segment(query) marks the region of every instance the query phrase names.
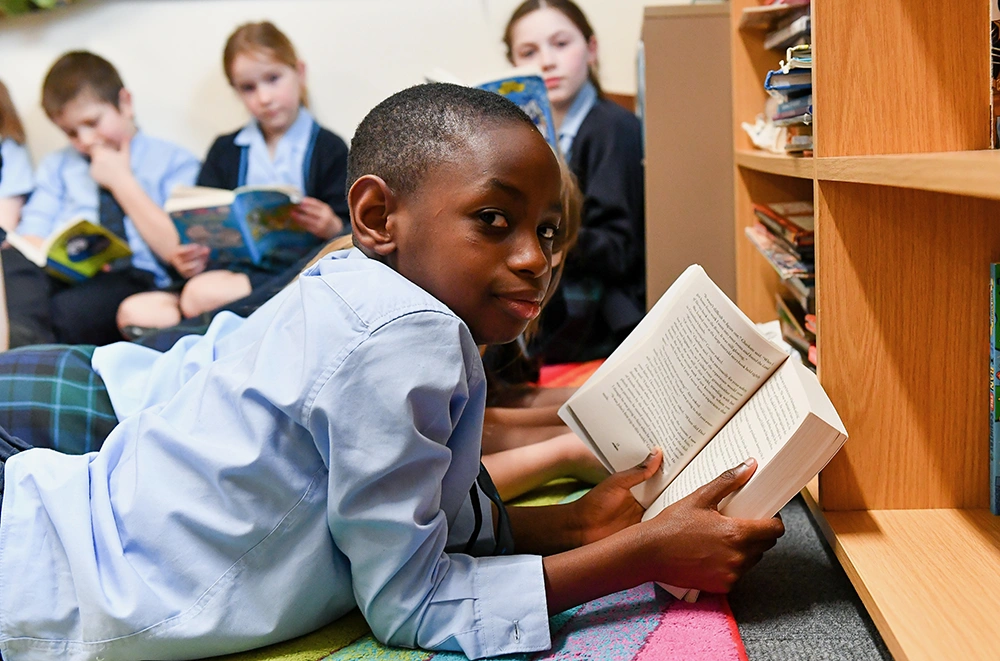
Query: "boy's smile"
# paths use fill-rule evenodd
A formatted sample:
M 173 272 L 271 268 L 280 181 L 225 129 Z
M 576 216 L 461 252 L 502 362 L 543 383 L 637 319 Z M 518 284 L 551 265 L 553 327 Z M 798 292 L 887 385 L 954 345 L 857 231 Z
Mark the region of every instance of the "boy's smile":
M 561 221 L 560 174 L 556 158 L 539 133 L 526 125 L 507 124 L 484 127 L 484 131 L 455 147 L 453 153 L 424 175 L 417 191 L 397 197 L 398 203 L 386 219 L 386 229 L 393 234 L 395 249 L 386 259 L 396 270 L 449 306 L 469 327 L 477 343 L 502 343 L 514 340 L 538 314 L 551 276 L 552 247 Z

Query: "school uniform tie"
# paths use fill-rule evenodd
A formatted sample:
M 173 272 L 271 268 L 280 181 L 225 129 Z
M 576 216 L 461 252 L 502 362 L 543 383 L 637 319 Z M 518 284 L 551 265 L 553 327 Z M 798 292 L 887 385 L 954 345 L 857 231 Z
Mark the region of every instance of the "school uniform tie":
M 110 190 L 99 186 L 99 199 L 98 216 L 100 224 L 128 244 L 128 238 L 126 233 L 124 220 L 125 216 L 124 211 Z M 129 267 L 131 263 L 131 257 L 124 257 L 113 261 L 111 265 L 111 270 L 116 271 Z
M 496 536 L 496 544 L 494 550 L 494 555 L 512 555 L 514 551 L 514 543 L 512 529 L 505 506 L 485 466 L 481 463 L 480 473 L 477 479 L 479 486 L 492 503 L 497 507 L 498 517 Z

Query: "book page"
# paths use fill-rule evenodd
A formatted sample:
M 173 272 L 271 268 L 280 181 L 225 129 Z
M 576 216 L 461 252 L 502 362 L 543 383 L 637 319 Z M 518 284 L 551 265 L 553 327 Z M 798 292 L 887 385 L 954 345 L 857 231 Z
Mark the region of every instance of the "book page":
M 808 403 L 803 396 L 794 394 L 793 390 L 799 387 L 794 372 L 795 365 L 790 361 L 784 365 L 758 390 L 705 447 L 670 484 L 649 508 L 644 518 L 648 518 L 711 481 L 726 470 L 737 466 L 750 457 L 757 459 L 758 467 L 752 482 L 761 473 L 802 422 L 809 410 Z
M 645 484 L 636 498 L 647 505 L 750 396 L 787 355 L 764 338 L 699 267 L 700 276 L 687 280 L 683 291 L 674 295 L 671 307 L 661 310 L 655 325 L 647 324 L 648 336 L 625 341 L 629 352 L 623 357 L 616 351 L 598 380 L 593 378 L 567 403 L 569 409 L 614 470 L 622 470 L 638 463 L 655 447 L 663 448 L 664 466 L 659 477 Z

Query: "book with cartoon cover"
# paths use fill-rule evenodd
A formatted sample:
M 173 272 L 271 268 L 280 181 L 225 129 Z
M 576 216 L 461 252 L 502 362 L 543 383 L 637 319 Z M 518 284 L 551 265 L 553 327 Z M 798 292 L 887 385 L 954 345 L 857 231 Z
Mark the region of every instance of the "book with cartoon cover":
M 68 221 L 51 233 L 41 245 L 37 246 L 25 237 L 12 233 L 6 234 L 6 241 L 32 262 L 45 270 L 54 277 L 68 283 L 80 282 L 90 278 L 116 260 L 129 257 L 133 254 L 127 243 L 108 229 L 88 220 L 76 218 Z
M 265 256 L 279 250 L 302 248 L 315 244 L 315 237 L 292 220 L 291 211 L 303 198 L 302 193 L 292 186 L 251 186 L 228 190 L 194 186 L 176 188 L 165 206 L 179 234 L 182 243 L 197 243 L 212 248 L 210 259 L 219 262 L 250 262 L 258 265 Z

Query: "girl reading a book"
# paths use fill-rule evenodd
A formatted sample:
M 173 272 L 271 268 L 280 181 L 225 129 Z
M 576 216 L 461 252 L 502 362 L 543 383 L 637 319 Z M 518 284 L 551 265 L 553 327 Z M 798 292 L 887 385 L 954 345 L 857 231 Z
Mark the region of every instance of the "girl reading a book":
M 0 228 L 9 233 L 15 228 L 20 218 L 20 211 L 27 196 L 34 187 L 33 170 L 30 157 L 25 146 L 25 133 L 21 122 L 5 85 L 0 81 Z
M 319 125 L 308 109 L 305 68 L 288 37 L 270 22 L 242 24 L 229 38 L 224 48 L 223 63 L 226 77 L 253 118 L 239 131 L 218 137 L 208 152 L 197 181 L 198 186 L 232 189 L 242 186 L 291 185 L 306 195 L 292 210 L 292 221 L 316 239 L 305 248 L 275 250 L 257 264 L 209 259 L 209 248 L 193 243 L 181 245 L 174 266 L 186 281 L 181 289 L 144 293 L 126 299 L 119 309 L 118 324 L 129 338 L 145 329 L 168 327 L 241 298 L 276 278 L 284 279 L 283 285 L 295 275 L 293 265 L 309 253 L 318 250 L 327 240 L 350 231 L 345 188 L 347 146 L 340 137 Z
M 642 317 L 645 309 L 644 228 L 644 196 L 641 125 L 635 116 L 604 97 L 598 78 L 598 43 L 592 27 L 583 12 L 570 0 L 527 0 L 514 10 L 503 36 L 509 61 L 516 66 L 537 66 L 545 80 L 560 147 L 584 194 L 582 225 L 576 247 L 568 253 L 562 283 L 542 319 L 540 332 L 530 348 L 547 363 L 579 361 L 608 356 Z

